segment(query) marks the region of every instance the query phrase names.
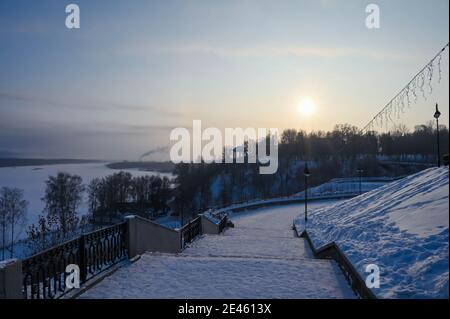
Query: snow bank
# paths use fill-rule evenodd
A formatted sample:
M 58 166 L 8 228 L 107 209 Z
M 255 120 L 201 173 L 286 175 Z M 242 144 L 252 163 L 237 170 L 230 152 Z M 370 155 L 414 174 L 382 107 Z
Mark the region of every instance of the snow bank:
M 209 210 L 201 214 L 202 215 L 208 219 L 208 220 L 217 225 L 220 224 L 220 223 L 225 216 L 227 216 L 227 212 L 219 211 L 215 211 L 212 209 Z
M 161 217 L 160 217 L 153 221 L 155 222 L 166 227 L 171 228 L 177 230 L 181 228 L 181 220 L 179 216 L 168 215 Z
M 17 262 L 17 259 L 5 259 L 7 260 L 0 261 L 0 269 L 4 269 L 5 268 L 9 265 L 13 263 Z
M 448 298 L 449 266 L 449 168 L 432 168 L 391 183 L 365 194 L 329 207 L 322 208 L 311 211 L 306 227 L 309 235 L 317 248 L 334 241 L 340 247 L 363 277 L 367 275 L 364 271 L 367 264 L 376 264 L 381 268 L 380 288 L 372 290 L 379 298 Z M 294 222 L 298 228 L 304 227 L 302 215 Z

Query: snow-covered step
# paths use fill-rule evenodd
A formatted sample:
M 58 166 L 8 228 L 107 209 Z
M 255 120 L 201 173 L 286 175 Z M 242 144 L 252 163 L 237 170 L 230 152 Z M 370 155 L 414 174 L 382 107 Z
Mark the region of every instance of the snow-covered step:
M 226 236 L 219 236 L 207 235 L 192 243 L 184 252 L 186 255 L 203 256 L 214 256 L 218 255 L 223 256 L 257 256 L 283 258 L 312 258 L 312 253 L 303 239 L 294 237 L 293 231 L 291 231 L 290 237 L 276 236 L 268 236 L 268 234 L 247 235 L 245 232 L 237 229 L 226 230 Z
M 310 259 L 306 260 L 290 260 L 259 258 L 208 257 L 197 257 L 178 255 L 165 255 L 148 253 L 143 255 L 139 261 L 125 268 L 120 269 L 112 276 L 107 278 L 97 286 L 85 293 L 81 298 L 116 298 L 120 299 L 129 298 L 229 298 L 350 298 L 354 297 L 338 267 L 332 261 Z

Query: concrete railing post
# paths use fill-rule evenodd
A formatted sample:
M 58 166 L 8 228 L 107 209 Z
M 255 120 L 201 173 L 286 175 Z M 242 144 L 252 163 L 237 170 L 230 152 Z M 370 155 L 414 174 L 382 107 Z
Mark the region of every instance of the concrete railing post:
M 125 218 L 127 222 L 127 230 L 126 234 L 127 238 L 126 237 L 127 246 L 128 256 L 130 259 L 135 257 L 138 253 L 137 248 L 137 241 L 138 237 L 137 230 L 137 220 L 135 215 L 130 215 L 125 217 Z
M 126 228 L 126 246 L 128 251 L 128 255 L 130 259 L 147 252 L 179 253 L 182 249 L 181 231 L 172 229 L 149 220 L 136 216 L 127 216 L 125 218 L 127 223 Z
M 21 260 L 11 259 L 0 262 L 0 299 L 23 299 L 22 288 L 22 283 L 23 279 L 22 270 L 22 264 Z
M 202 233 L 205 234 L 218 234 L 220 233 L 219 229 L 219 225 L 214 223 L 207 218 L 205 216 L 201 215 L 201 223 Z

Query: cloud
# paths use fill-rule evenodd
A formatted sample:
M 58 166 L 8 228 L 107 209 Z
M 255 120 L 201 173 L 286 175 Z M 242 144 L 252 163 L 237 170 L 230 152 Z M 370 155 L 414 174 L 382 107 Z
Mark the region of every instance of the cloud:
M 50 107 L 76 109 L 85 109 L 101 111 L 121 110 L 129 112 L 147 112 L 149 111 L 168 116 L 181 116 L 185 115 L 181 112 L 169 110 L 165 108 L 145 105 L 137 105 L 122 103 L 97 102 L 84 104 L 80 103 L 71 103 L 47 97 L 37 96 L 20 93 L 0 92 L 0 108 L 2 105 L 1 101 L 13 101 L 37 104 L 43 104 Z
M 8 158 L 19 157 L 20 155 L 20 153 L 8 150 L 4 150 L 0 149 L 0 158 Z
M 211 55 L 226 58 L 242 58 L 265 57 L 286 57 L 290 56 L 303 57 L 311 57 L 332 59 L 348 57 L 356 57 L 358 56 L 376 60 L 402 60 L 414 58 L 409 52 L 405 54 L 396 52 L 378 50 L 374 49 L 357 47 L 324 47 L 302 46 L 265 45 L 233 46 L 206 44 L 185 44 L 163 45 L 142 45 L 140 44 L 135 46 L 131 45 L 116 50 L 116 54 L 120 56 L 133 56 L 146 57 L 150 55 L 162 55 L 166 54 L 183 55 L 192 55 L 196 54 L 203 55 Z
M 149 143 L 162 144 L 169 140 L 169 132 L 172 126 L 156 125 L 131 125 L 114 122 L 80 123 L 62 122 L 55 122 L 44 119 L 23 118 L 15 114 L 0 116 L 0 156 L 12 156 L 16 155 L 36 157 L 62 157 L 110 159 L 134 159 L 141 154 L 143 148 L 149 147 Z

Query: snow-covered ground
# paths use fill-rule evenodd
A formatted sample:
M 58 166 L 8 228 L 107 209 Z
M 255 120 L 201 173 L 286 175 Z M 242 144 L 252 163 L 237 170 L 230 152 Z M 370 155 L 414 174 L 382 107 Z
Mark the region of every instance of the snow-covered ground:
M 384 177 L 373 178 L 367 177 L 363 177 L 361 180 L 361 185 L 358 177 L 354 178 L 339 178 L 333 179 L 329 181 L 318 186 L 313 187 L 308 189 L 308 196 L 321 196 L 337 194 L 342 194 L 351 193 L 356 194 L 367 192 L 375 189 L 395 180 L 394 178 Z M 295 196 L 304 197 L 304 191 L 301 192 L 294 195 Z
M 367 275 L 364 271 L 367 264 L 376 264 L 380 269 L 380 288 L 373 288 L 373 292 L 380 298 L 448 298 L 449 268 L 449 168 L 429 169 L 391 183 L 365 194 L 329 207 L 318 208 L 311 211 L 306 226 L 309 235 L 317 248 L 334 241 L 340 247 L 363 277 Z M 304 229 L 303 214 L 295 222 L 298 229 Z
M 137 262 L 122 268 L 82 295 L 81 298 L 212 298 L 354 298 L 352 291 L 338 267 L 333 261 L 314 259 L 303 238 L 295 238 L 292 228 L 292 219 L 304 208 L 301 204 L 288 206 L 265 208 L 231 215 L 236 228 L 228 229 L 222 235 L 205 235 L 195 241 L 181 254 L 168 254 L 146 253 Z M 332 204 L 328 203 L 312 203 L 311 207 L 318 207 Z
M 170 228 L 177 229 L 181 228 L 181 220 L 179 216 L 177 216 L 167 215 L 156 219 L 155 222 L 162 225 Z
M 24 198 L 29 202 L 27 218 L 29 225 L 37 222 L 39 213 L 41 214 L 44 207 L 43 203 L 40 199 L 44 196 L 45 188 L 45 182 L 50 175 L 55 175 L 59 172 L 66 172 L 72 174 L 76 174 L 82 177 L 84 184 L 88 184 L 93 178 L 106 176 L 119 171 L 106 167 L 104 163 L 91 163 L 89 164 L 68 164 L 54 165 L 34 166 L 12 167 L 6 167 L 0 168 L 0 187 L 4 186 L 11 187 L 16 187 L 24 190 Z M 171 174 L 164 174 L 147 171 L 141 171 L 137 169 L 123 170 L 129 172 L 134 176 L 157 175 L 171 177 Z M 88 211 L 86 199 L 79 210 L 79 214 L 84 214 Z

